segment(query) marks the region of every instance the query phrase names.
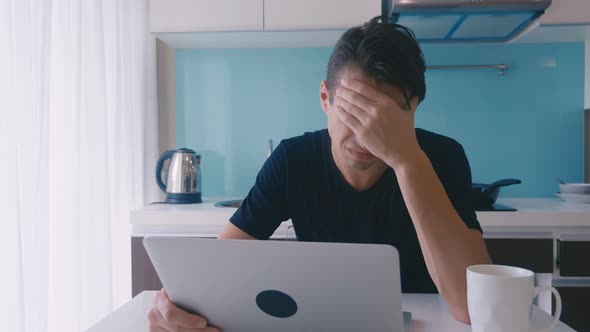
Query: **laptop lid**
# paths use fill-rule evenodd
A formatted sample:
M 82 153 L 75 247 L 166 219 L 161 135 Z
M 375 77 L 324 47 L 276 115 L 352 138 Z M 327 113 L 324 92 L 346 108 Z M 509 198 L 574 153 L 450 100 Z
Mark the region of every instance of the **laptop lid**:
M 397 250 L 390 245 L 329 243 L 285 241 L 224 240 L 172 237 L 145 237 L 144 245 L 153 264 L 172 301 L 185 310 L 199 314 L 208 319 L 210 325 L 221 328 L 225 332 L 252 331 L 260 332 L 292 331 L 403 331 L 399 261 Z

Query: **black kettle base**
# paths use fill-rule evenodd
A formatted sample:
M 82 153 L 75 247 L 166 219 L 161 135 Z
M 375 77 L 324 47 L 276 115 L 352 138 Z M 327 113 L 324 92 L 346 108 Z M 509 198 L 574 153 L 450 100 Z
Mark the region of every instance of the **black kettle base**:
M 187 204 L 202 203 L 201 193 L 167 193 L 165 202 L 171 204 Z

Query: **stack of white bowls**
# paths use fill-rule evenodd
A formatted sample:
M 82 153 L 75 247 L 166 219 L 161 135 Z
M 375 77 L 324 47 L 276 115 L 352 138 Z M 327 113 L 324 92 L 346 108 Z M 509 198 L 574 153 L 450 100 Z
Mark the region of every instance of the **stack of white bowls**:
M 556 195 L 567 201 L 571 202 L 586 203 L 590 203 L 590 183 L 559 183 L 560 192 Z

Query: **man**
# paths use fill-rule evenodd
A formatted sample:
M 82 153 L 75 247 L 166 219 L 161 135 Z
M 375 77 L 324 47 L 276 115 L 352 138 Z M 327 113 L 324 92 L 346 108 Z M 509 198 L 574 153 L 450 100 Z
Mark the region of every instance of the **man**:
M 364 25 L 349 29 L 336 44 L 328 65 L 327 80 L 320 83 L 320 104 L 328 119 L 328 129 L 284 140 L 265 163 L 242 206 L 232 217 L 219 236 L 224 239 L 267 239 L 284 220 L 292 219 L 298 241 L 381 243 L 391 244 L 399 250 L 403 292 L 439 292 L 445 298 L 454 319 L 469 323 L 466 299 L 466 266 L 490 262 L 481 234 L 481 229 L 470 203 L 471 177 L 468 161 L 460 144 L 449 138 L 414 127 L 414 112 L 425 96 L 425 65 L 422 53 L 411 31 L 402 26 L 381 22 L 378 17 Z M 163 289 L 156 297 L 149 315 L 151 331 L 217 331 L 211 327 L 206 328 L 206 318 L 188 314 L 172 304 Z

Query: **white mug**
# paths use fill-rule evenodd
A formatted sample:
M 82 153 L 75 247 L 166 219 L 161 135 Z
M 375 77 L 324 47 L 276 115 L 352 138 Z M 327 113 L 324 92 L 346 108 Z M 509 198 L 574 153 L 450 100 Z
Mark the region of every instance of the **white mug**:
M 554 294 L 556 302 L 555 316 L 551 324 L 539 331 L 551 331 L 558 322 L 561 314 L 561 297 L 555 288 L 548 286 L 534 287 L 534 275 L 532 271 L 516 267 L 488 264 L 490 265 L 475 265 L 467 267 L 467 292 L 468 308 L 473 332 L 520 332 L 531 331 L 531 319 L 533 300 L 541 291 L 550 291 Z

